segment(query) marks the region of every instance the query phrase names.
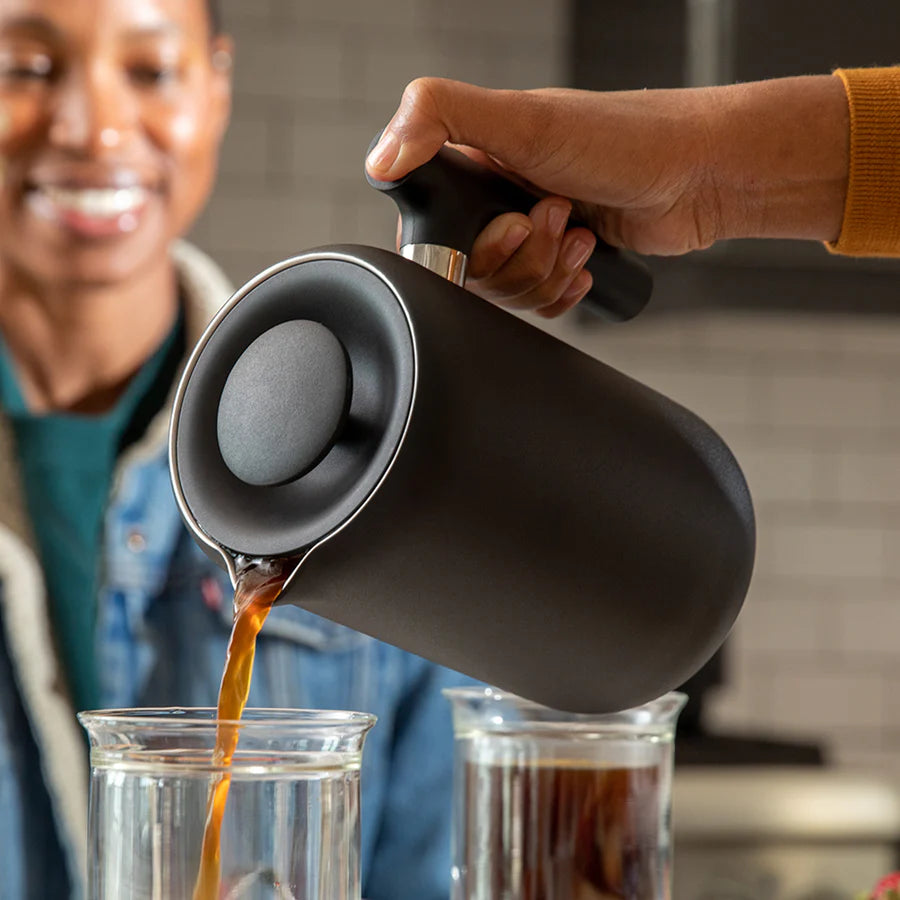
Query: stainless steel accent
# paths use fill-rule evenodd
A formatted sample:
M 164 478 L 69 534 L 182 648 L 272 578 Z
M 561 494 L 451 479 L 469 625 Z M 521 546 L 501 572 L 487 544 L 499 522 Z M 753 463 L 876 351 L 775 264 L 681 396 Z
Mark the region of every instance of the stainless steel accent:
M 178 424 L 187 383 L 203 350 L 222 321 L 240 300 L 268 278 L 298 263 L 322 260 L 335 260 L 350 263 L 366 269 L 384 282 L 394 295 L 403 313 L 410 331 L 413 359 L 413 380 L 410 407 L 403 430 L 392 457 L 381 478 L 351 516 L 309 548 L 300 558 L 294 570 L 284 585 L 283 592 L 287 590 L 300 568 L 312 552 L 346 527 L 362 511 L 390 473 L 405 440 L 417 396 L 419 364 L 418 347 L 411 317 L 399 290 L 384 273 L 372 265 L 347 253 L 339 252 L 311 252 L 279 262 L 260 273 L 233 294 L 212 320 L 191 353 L 176 390 L 170 421 L 168 448 L 170 476 L 177 504 L 185 522 L 200 540 L 223 558 L 232 584 L 237 584 L 237 556 L 228 548 L 224 547 L 204 532 L 187 505 L 178 472 L 176 448 Z
M 686 27 L 685 82 L 687 86 L 694 87 L 731 83 L 734 79 L 735 0 L 686 0 Z
M 400 248 L 400 255 L 417 263 L 457 285 L 461 286 L 465 283 L 468 259 L 467 255 L 460 251 L 440 245 L 426 244 L 407 244 Z

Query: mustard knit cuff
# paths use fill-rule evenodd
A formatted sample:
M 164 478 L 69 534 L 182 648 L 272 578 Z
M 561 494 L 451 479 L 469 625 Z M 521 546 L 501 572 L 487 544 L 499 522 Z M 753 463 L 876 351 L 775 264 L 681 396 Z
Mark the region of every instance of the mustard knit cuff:
M 858 256 L 900 256 L 900 67 L 889 68 L 839 69 L 833 73 L 844 82 L 848 98 L 850 118 L 850 162 L 848 186 L 841 232 L 837 241 L 828 244 L 829 249 L 837 253 Z

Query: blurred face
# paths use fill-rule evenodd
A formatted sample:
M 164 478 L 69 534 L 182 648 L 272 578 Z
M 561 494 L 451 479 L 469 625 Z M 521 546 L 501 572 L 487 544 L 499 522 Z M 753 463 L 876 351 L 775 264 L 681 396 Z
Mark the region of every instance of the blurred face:
M 207 199 L 213 180 L 218 147 L 229 113 L 229 80 L 225 39 L 211 40 L 205 0 L 0 0 L 0 268 L 12 266 L 37 283 L 114 284 L 165 258 L 169 243 L 189 227 Z

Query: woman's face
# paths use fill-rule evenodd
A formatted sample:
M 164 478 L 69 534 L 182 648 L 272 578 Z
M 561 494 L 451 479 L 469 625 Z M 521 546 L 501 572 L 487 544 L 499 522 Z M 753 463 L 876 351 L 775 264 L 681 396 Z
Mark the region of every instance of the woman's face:
M 188 229 L 206 201 L 213 181 L 219 143 L 228 117 L 230 90 L 225 39 L 211 39 L 205 0 L 0 0 L 0 269 L 10 267 L 37 284 L 114 284 L 163 259 L 170 242 Z

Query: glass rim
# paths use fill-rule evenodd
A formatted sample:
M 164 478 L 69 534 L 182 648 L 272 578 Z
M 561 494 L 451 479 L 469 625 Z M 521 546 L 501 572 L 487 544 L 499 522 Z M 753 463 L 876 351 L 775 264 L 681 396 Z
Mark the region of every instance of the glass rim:
M 241 719 L 217 719 L 215 707 L 150 707 L 88 710 L 77 713 L 77 719 L 85 729 L 124 727 L 180 730 L 186 727 L 196 730 L 205 728 L 211 730 L 220 726 L 235 727 L 243 730 L 260 728 L 305 729 L 344 726 L 357 727 L 361 729 L 372 728 L 378 719 L 374 714 L 348 710 L 330 710 L 275 708 L 246 708 Z
M 442 693 L 447 697 L 453 699 L 490 699 L 501 701 L 514 702 L 523 706 L 531 706 L 543 709 L 553 709 L 543 704 L 502 689 L 488 685 L 472 685 L 443 688 Z M 677 690 L 671 690 L 642 704 L 606 713 L 570 713 L 573 715 L 596 716 L 607 715 L 613 715 L 633 709 L 637 709 L 656 704 L 662 701 L 674 701 L 683 702 L 687 700 L 687 694 Z
M 674 721 L 688 700 L 687 694 L 680 691 L 670 691 L 643 704 L 607 713 L 577 713 L 553 708 L 492 686 L 445 687 L 442 692 L 454 707 L 454 717 L 459 714 L 459 722 L 480 722 L 491 730 L 501 731 L 510 728 L 514 730 L 530 729 L 554 731 L 568 728 L 578 731 L 590 731 L 594 729 L 620 729 L 624 726 L 645 730 L 665 732 L 674 729 Z M 486 722 L 483 717 L 494 707 L 500 713 L 504 707 L 520 711 L 525 718 L 508 720 L 495 714 Z

